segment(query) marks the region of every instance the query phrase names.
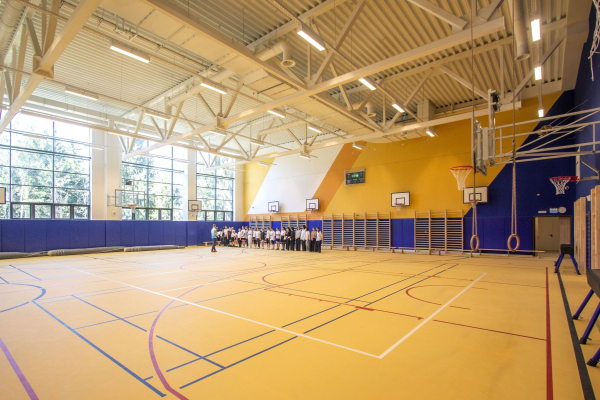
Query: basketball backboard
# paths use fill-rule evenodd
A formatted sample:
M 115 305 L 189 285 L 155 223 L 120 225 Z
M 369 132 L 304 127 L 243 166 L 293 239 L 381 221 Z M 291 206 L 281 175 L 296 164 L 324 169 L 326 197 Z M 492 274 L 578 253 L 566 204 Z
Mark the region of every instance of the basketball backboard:
M 488 187 L 475 187 L 475 193 L 473 193 L 473 188 L 465 188 L 463 191 L 463 204 L 471 204 L 474 198 L 478 204 L 483 203 L 488 203 Z
M 274 201 L 272 202 L 268 202 L 268 211 L 271 212 L 279 212 L 279 203 L 278 201 Z
M 130 207 L 130 205 L 135 204 L 137 208 L 144 208 L 148 206 L 148 197 L 146 193 L 142 191 L 127 190 L 119 189 L 115 189 L 114 204 L 108 204 L 118 207 Z
M 193 212 L 198 212 L 202 210 L 202 202 L 197 200 L 188 200 L 188 211 Z
M 406 206 L 410 206 L 410 192 L 397 192 L 395 193 L 391 193 L 391 207 L 395 207 L 399 205 Z
M 319 199 L 317 198 L 313 198 L 315 199 L 307 199 L 306 202 L 306 210 L 319 210 Z
M 6 202 L 6 188 L 4 187 L 0 187 L 0 204 L 5 204 Z

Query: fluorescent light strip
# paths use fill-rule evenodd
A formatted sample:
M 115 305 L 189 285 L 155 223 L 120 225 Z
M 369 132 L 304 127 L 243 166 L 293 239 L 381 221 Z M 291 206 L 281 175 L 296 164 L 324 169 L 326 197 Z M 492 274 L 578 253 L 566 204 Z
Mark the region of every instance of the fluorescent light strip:
M 104 146 L 97 145 L 91 144 L 84 144 L 84 146 L 95 150 L 104 150 Z
M 321 130 L 316 128 L 310 125 L 309 124 L 308 129 L 318 133 L 320 133 L 323 131 Z
M 373 81 L 369 78 L 365 77 L 366 78 L 360 78 L 359 81 L 366 86 L 371 90 L 376 90 L 376 87 Z
M 352 145 L 355 148 L 360 150 L 364 149 L 365 146 L 359 143 L 355 142 L 353 142 Z
M 254 139 L 250 139 L 250 143 L 260 147 L 261 145 L 262 147 L 265 143 L 261 141 Z
M 270 166 L 271 164 L 267 162 L 263 161 L 258 161 L 258 164 L 262 166 Z
M 207 133 L 215 134 L 224 136 L 228 135 L 226 133 L 218 131 L 208 131 Z
M 227 89 L 224 87 L 208 80 L 203 79 L 200 85 L 204 87 L 224 95 L 228 94 Z
M 227 154 L 236 156 L 240 156 L 240 153 L 233 150 L 223 149 L 221 149 L 220 152 Z
M 281 118 L 285 118 L 285 113 L 282 112 L 277 110 L 268 110 L 267 112 L 272 114 Z
M 428 128 L 427 127 L 426 132 L 430 137 L 435 137 L 436 135 L 432 128 Z
M 31 133 L 24 132 L 22 133 L 18 133 L 22 135 L 21 136 L 30 138 L 41 139 L 46 139 L 46 140 L 50 138 L 49 135 L 45 135 L 41 134 Z
M 535 76 L 535 80 L 541 80 L 542 78 L 542 67 L 540 66 L 538 66 L 534 68 Z
M 301 158 L 310 159 L 310 156 L 309 155 L 304 153 L 300 153 L 299 155 Z
M 98 101 L 99 97 L 96 95 L 88 93 L 85 92 L 77 89 L 66 87 L 65 92 L 70 94 L 84 98 L 95 101 Z
M 392 104 L 392 107 L 396 109 L 397 111 L 401 113 L 405 112 L 405 111 L 395 100 Z
M 319 51 L 323 51 L 325 48 L 325 43 L 322 38 L 307 26 L 305 24 L 301 24 L 297 29 L 297 33 L 314 47 Z
M 532 21 L 531 22 L 531 27 L 532 41 L 535 42 L 540 40 L 541 38 L 541 33 L 540 20 L 539 18 Z
M 110 45 L 110 49 L 133 58 L 137 60 L 141 61 L 148 64 L 150 60 L 150 56 L 146 54 L 114 41 L 111 41 Z
M 538 117 L 540 118 L 544 117 L 544 110 L 545 109 L 541 108 L 539 109 L 538 110 Z
M 160 119 L 164 120 L 168 120 L 172 117 L 171 116 L 163 114 L 158 113 L 150 110 L 146 110 L 145 113 L 145 115 Z

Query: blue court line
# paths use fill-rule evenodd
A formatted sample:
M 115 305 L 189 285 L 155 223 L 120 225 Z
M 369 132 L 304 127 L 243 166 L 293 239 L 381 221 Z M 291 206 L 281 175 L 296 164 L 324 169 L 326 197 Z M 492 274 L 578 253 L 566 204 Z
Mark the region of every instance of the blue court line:
M 34 278 L 39 281 L 41 280 L 41 279 L 20 269 L 16 267 L 12 266 L 14 265 L 8 265 L 11 267 Z
M 145 332 L 147 332 L 147 330 L 110 312 L 90 303 L 75 296 L 72 296 L 75 298 L 91 306 L 112 316 Z M 163 337 L 157 335 L 158 338 L 176 347 L 197 357 L 201 357 L 206 359 L 206 361 L 222 368 L 223 367 L 216 363 L 196 353 L 177 344 L 168 340 Z
M 3 310 L 0 310 L 0 313 L 8 311 L 25 305 L 29 303 L 30 302 L 25 302 L 25 303 Z
M 69 330 L 91 346 L 107 358 L 120 367 L 136 379 L 161 397 L 165 397 L 166 395 L 148 383 L 138 375 L 114 358 L 107 353 L 92 342 L 76 331 L 68 325 L 53 314 L 51 313 L 39 304 L 33 300 L 33 303 Z
M 75 328 L 73 329 L 77 330 L 86 328 L 90 327 L 107 323 L 114 322 L 121 320 L 120 318 L 116 319 L 115 319 L 98 323 L 96 323 L 88 325 Z M 48 303 L 44 303 L 42 304 L 46 304 Z
M 145 381 L 147 381 L 153 378 L 153 376 L 151 376 L 147 378 L 142 379 Z
M 336 305 L 331 307 L 313 314 L 295 321 L 282 326 L 282 328 L 284 328 L 288 326 L 312 317 L 317 315 L 335 308 L 339 307 L 341 305 Z
M 0 276 L 0 280 L 1 279 L 5 282 L 3 283 L 9 284 L 9 282 L 5 280 L 5 279 Z
M 249 341 L 260 337 L 270 333 L 275 332 L 275 330 L 271 330 L 271 331 L 266 332 L 251 338 L 237 343 L 221 349 L 207 355 L 207 357 L 221 352 L 231 348 Z
M 179 388 L 182 389 L 209 377 L 230 368 L 247 360 L 265 352 L 286 343 L 298 337 L 296 336 L 291 338 L 263 350 L 245 358 L 234 363 L 220 370 L 211 373 L 193 381 L 186 384 Z
M 317 329 L 323 326 L 333 322 L 339 319 L 357 311 L 359 311 L 356 309 L 337 317 L 333 319 L 315 327 L 310 329 L 303 334 L 305 334 L 312 331 Z

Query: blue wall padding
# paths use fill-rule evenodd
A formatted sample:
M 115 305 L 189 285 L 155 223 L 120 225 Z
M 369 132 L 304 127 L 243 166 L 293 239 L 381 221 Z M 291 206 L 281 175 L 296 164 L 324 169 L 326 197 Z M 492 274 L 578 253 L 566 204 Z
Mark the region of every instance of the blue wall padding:
M 197 223 L 189 222 L 186 227 L 187 231 L 187 246 L 194 246 L 198 244 L 197 235 L 198 237 L 198 228 Z
M 70 248 L 85 248 L 89 247 L 89 240 L 88 221 L 69 221 L 70 229 Z
M 170 222 L 162 221 L 164 222 L 160 222 L 163 224 L 163 244 L 168 245 L 175 245 L 175 226 Z
M 25 250 L 24 239 L 25 241 L 25 228 L 24 221 L 4 220 L 2 226 L 3 230 L 2 239 L 2 244 L 3 251 L 20 252 L 24 252 Z
M 46 245 L 48 250 L 61 249 L 71 249 L 70 234 L 70 221 L 54 221 L 47 221 L 47 227 L 46 231 L 47 235 Z M 11 251 L 9 250 L 5 250 L 3 246 L 2 251 Z
M 120 226 L 122 221 L 105 221 L 106 227 L 105 231 L 106 233 L 106 241 L 105 245 L 108 247 L 115 246 L 120 246 L 121 241 L 120 238 Z
M 164 244 L 163 235 L 163 223 L 158 221 L 149 221 L 148 240 L 149 245 L 160 245 Z
M 128 247 L 135 246 L 135 226 L 136 222 L 132 221 L 121 221 L 120 228 L 120 245 Z
M 172 222 L 175 226 L 175 244 L 179 246 L 187 246 L 187 225 L 186 227 L 187 222 L 182 221 Z
M 89 247 L 106 247 L 106 221 L 89 221 L 87 225 L 88 225 L 88 230 L 89 234 L 88 243 Z
M 136 221 L 134 225 L 134 232 L 135 236 L 134 245 L 137 246 L 145 246 L 149 245 L 149 221 Z
M 480 248 L 485 249 L 493 249 L 508 250 L 507 241 L 511 231 L 510 215 L 505 217 L 478 217 L 477 222 L 478 232 L 478 236 L 480 240 Z M 533 250 L 533 217 L 524 216 L 517 218 L 518 235 L 520 240 L 520 245 L 519 250 Z M 472 217 L 465 217 L 464 222 L 464 249 L 470 249 L 470 240 L 472 236 Z
M 46 221 L 24 221 L 24 248 L 25 252 L 36 252 L 43 251 L 46 247 L 46 240 L 47 236 L 46 229 Z
M 281 221 L 272 221 L 271 224 L 272 228 L 276 230 L 277 228 L 281 229 Z

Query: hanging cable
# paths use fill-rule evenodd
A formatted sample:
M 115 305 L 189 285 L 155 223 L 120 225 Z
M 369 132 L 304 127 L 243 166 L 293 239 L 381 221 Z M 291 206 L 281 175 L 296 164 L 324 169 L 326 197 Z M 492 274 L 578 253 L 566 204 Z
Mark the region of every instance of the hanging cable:
M 511 72 L 513 89 L 512 103 L 512 117 L 513 129 L 512 152 L 512 194 L 511 217 L 511 234 L 507 241 L 507 246 L 510 251 L 517 251 L 520 245 L 520 239 L 517 233 L 517 205 L 516 174 L 516 116 L 515 75 L 516 75 L 515 68 L 515 56 L 516 40 L 514 32 L 515 10 L 515 0 L 513 0 L 512 14 L 513 28 L 513 46 L 511 51 L 513 58 L 512 68 Z M 511 243 L 513 238 L 516 240 L 516 244 L 513 248 Z
M 471 8 L 470 35 L 471 33 L 471 73 L 472 95 L 472 142 L 477 149 L 476 131 L 475 102 L 474 65 L 474 44 L 473 25 L 476 2 L 472 2 L 473 6 Z M 480 245 L 480 241 L 478 235 L 477 215 L 476 186 L 476 175 L 477 171 L 476 164 L 476 151 L 472 151 L 473 182 L 473 211 L 472 234 L 470 245 L 472 251 L 474 252 L 478 250 Z M 474 246 L 474 241 L 476 241 L 476 246 Z

